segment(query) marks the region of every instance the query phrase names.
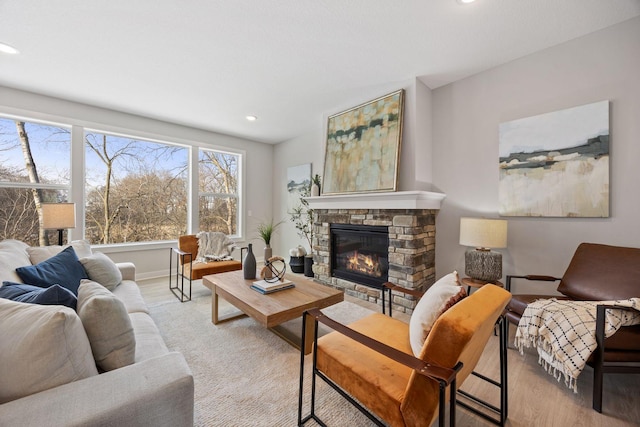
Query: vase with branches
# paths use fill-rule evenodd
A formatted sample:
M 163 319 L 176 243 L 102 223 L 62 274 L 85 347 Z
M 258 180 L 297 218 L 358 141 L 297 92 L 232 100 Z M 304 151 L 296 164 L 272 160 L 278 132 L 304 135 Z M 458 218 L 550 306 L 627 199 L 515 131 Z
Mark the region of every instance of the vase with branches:
M 311 266 L 313 263 L 313 238 L 314 234 L 313 225 L 313 209 L 309 208 L 309 203 L 306 199 L 310 194 L 310 186 L 306 186 L 300 193 L 299 203 L 290 211 L 290 218 L 296 229 L 299 237 L 304 238 L 307 242 L 309 249 L 310 249 L 305 258 L 305 275 L 310 277 L 314 275 Z
M 311 254 L 312 250 L 313 228 L 313 209 L 310 208 L 306 197 L 310 196 L 310 191 L 309 187 L 305 187 L 300 193 L 299 203 L 290 211 L 290 218 L 296 228 L 298 236 L 306 240 L 309 248 L 308 254 Z

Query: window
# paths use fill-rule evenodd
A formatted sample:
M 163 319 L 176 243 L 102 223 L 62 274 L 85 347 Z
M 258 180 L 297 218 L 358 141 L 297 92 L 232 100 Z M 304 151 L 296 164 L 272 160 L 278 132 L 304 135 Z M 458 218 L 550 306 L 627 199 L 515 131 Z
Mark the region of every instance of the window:
M 73 238 L 85 238 L 92 244 L 116 244 L 173 240 L 188 232 L 188 218 L 193 217 L 200 230 L 219 231 L 235 236 L 240 236 L 239 223 L 241 154 L 188 146 L 84 129 L 84 133 L 72 131 L 71 126 L 0 116 L 0 239 L 18 239 L 32 246 L 57 244 L 57 230 L 41 230 L 40 203 L 76 202 L 76 211 L 84 218 L 84 223 L 77 224 Z M 84 150 L 84 176 L 72 184 L 72 146 Z M 191 175 L 199 177 L 199 193 L 192 196 L 195 204 L 188 206 Z M 189 167 L 193 150 L 197 150 L 198 164 L 197 169 Z M 73 178 L 77 179 L 83 172 L 74 158 Z M 85 200 L 71 200 L 72 191 L 76 194 L 84 188 Z M 84 229 L 84 237 L 78 235 Z
M 0 117 L 0 239 L 17 239 L 31 245 L 44 245 L 57 242 L 57 232 L 53 230 L 41 230 L 38 209 L 41 203 L 64 202 L 68 201 L 70 185 L 71 141 L 70 128 L 57 125 L 24 121 L 19 119 Z
M 188 148 L 174 145 L 88 131 L 85 135 L 85 192 L 86 196 L 85 217 L 85 238 L 93 244 L 140 242 L 176 239 L 187 231 L 187 218 Z
M 238 235 L 239 195 L 239 162 L 240 156 L 237 154 L 201 149 L 199 153 L 199 216 L 200 230 L 222 232 L 228 235 Z

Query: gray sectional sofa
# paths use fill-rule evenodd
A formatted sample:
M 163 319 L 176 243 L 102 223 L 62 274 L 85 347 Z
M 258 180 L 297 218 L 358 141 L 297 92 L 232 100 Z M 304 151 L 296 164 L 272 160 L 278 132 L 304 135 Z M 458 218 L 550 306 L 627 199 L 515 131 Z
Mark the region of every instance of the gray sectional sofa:
M 0 409 L 0 426 L 193 426 L 194 392 L 193 376 L 182 354 L 168 350 L 149 312 L 135 281 L 135 266 L 130 263 L 116 264 L 122 278 L 111 292 L 122 303 L 135 337 L 135 359 L 125 366 L 103 372 L 94 359 L 95 349 L 84 330 L 81 319 L 73 309 L 57 305 L 39 305 L 0 299 Z M 34 250 L 24 243 L 16 240 L 0 241 L 0 282 L 22 282 L 15 269 L 60 251 L 61 247 Z M 79 258 L 92 254 L 87 242 L 72 242 Z

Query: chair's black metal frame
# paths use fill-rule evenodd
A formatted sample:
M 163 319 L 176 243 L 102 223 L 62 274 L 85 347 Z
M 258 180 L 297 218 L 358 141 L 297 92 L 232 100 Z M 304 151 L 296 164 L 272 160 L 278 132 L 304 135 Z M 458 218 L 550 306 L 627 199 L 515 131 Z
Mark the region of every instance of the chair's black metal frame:
M 359 403 L 338 385 L 317 369 L 317 355 L 318 321 L 332 329 L 388 357 L 413 369 L 420 374 L 438 381 L 439 385 L 439 426 L 444 427 L 446 422 L 446 387 L 450 385 L 449 418 L 449 425 L 454 427 L 456 402 L 455 395 L 457 373 L 462 367 L 462 363 L 458 363 L 453 369 L 442 367 L 427 363 L 411 355 L 402 352 L 358 332 L 326 316 L 318 309 L 310 309 L 303 314 L 303 320 L 301 344 L 300 381 L 298 409 L 298 426 L 302 426 L 307 422 L 312 419 L 320 425 L 326 427 L 325 423 L 319 418 L 315 411 L 316 376 L 323 380 L 379 427 L 386 425 L 366 408 Z M 315 321 L 314 335 L 310 413 L 303 418 L 302 414 L 304 383 L 304 349 L 306 325 L 309 316 Z
M 597 347 L 593 354 L 593 358 L 592 367 L 594 371 L 593 384 L 593 392 L 592 407 L 598 412 L 602 413 L 603 387 L 603 377 L 605 373 L 627 373 L 636 374 L 640 373 L 640 365 L 636 362 L 608 362 L 604 360 L 605 350 L 605 333 L 606 309 L 616 309 L 630 311 L 636 311 L 632 308 L 612 305 L 601 304 L 596 307 L 596 337 Z
M 188 278 L 189 284 L 189 291 L 187 295 L 184 291 L 185 282 L 184 267 L 185 263 L 192 264 L 193 258 L 193 254 L 181 250 L 177 248 L 170 248 L 170 260 L 169 287 L 172 293 L 182 302 L 191 301 L 192 284 L 191 273 Z M 172 286 L 172 263 L 174 256 L 175 253 L 176 264 L 175 277 L 175 286 Z M 179 276 L 181 280 L 179 284 Z
M 492 423 L 503 427 L 508 417 L 508 382 L 507 351 L 507 341 L 508 337 L 506 331 L 508 321 L 504 316 L 500 316 L 496 322 L 499 332 L 499 352 L 500 374 L 500 381 L 497 381 L 473 370 L 471 374 L 499 388 L 500 397 L 500 405 L 496 406 L 463 390 L 458 389 L 458 395 L 471 401 L 487 410 L 483 411 L 466 403 L 465 401 L 458 399 L 458 404 L 462 407 L 470 411 Z
M 497 381 L 473 370 L 471 374 L 499 388 L 500 402 L 499 407 L 493 404 L 477 397 L 463 390 L 458 389 L 458 395 L 468 400 L 485 409 L 484 411 L 474 406 L 472 406 L 464 400 L 458 399 L 457 404 L 492 423 L 503 427 L 508 417 L 508 374 L 507 357 L 508 321 L 503 314 L 496 323 L 499 333 L 499 346 L 500 380 Z M 383 284 L 382 291 L 382 312 L 386 315 L 385 304 L 387 298 L 385 298 L 385 291 L 388 291 L 388 303 L 389 316 L 392 317 L 392 290 L 394 290 L 412 295 L 417 298 L 421 297 L 424 293 L 417 290 L 404 288 L 400 286 L 388 282 Z M 511 290 L 508 286 L 506 290 Z

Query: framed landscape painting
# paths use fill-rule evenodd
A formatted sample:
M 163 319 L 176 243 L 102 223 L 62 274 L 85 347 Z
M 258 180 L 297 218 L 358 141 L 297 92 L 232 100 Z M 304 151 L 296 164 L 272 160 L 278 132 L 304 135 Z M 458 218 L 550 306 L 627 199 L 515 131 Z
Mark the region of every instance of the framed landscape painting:
M 397 91 L 329 117 L 328 121 L 322 194 L 340 194 L 372 192 L 396 191 L 397 185 L 398 165 L 402 136 L 404 101 L 404 90 Z
M 308 190 L 311 184 L 311 163 L 304 164 L 290 167 L 287 170 L 287 191 L 288 197 L 287 202 L 288 212 L 291 212 L 300 202 L 300 197 L 306 194 L 308 197 Z
M 499 124 L 499 169 L 499 214 L 504 216 L 575 217 L 609 217 L 609 100 L 594 103 Z

